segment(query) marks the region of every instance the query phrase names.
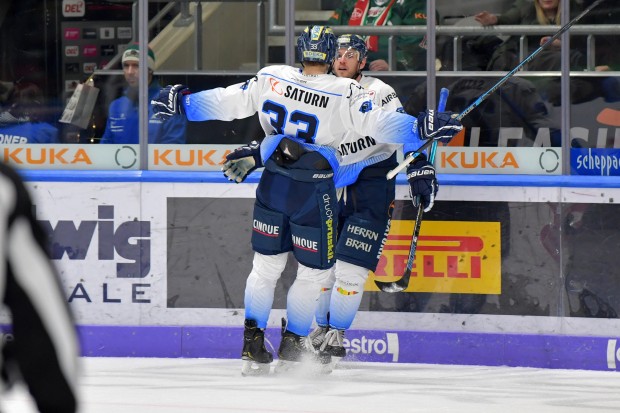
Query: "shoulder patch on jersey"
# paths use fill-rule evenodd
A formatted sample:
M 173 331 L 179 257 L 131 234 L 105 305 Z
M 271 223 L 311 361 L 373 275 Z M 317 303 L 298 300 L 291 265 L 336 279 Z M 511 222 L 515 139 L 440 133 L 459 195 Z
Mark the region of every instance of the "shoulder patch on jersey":
M 359 109 L 361 113 L 366 113 L 372 110 L 372 101 L 370 100 L 366 100 L 368 101 L 363 102 Z
M 248 80 L 242 84 L 240 88 L 243 90 L 247 90 L 247 89 L 249 86 L 250 82 L 255 81 L 257 81 L 257 76 L 254 76 L 254 77 Z

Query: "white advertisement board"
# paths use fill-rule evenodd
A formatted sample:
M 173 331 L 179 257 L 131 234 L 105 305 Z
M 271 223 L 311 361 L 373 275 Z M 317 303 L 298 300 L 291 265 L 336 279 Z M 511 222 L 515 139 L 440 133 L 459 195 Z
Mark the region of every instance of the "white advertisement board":
M 209 234 L 188 247 L 206 251 L 219 248 L 217 255 L 226 255 L 225 262 L 244 261 L 251 268 L 251 252 L 249 248 L 249 229 L 238 228 L 241 218 L 251 217 L 251 206 L 257 184 L 204 183 L 190 182 L 171 183 L 143 182 L 27 182 L 34 199 L 36 217 L 57 242 L 51 252 L 65 286 L 65 293 L 80 325 L 126 325 L 181 326 L 194 325 L 243 326 L 242 301 L 217 308 L 178 306 L 171 304 L 169 260 L 180 260 L 178 256 L 170 257 L 170 247 L 182 252 L 185 247 L 176 242 L 175 233 L 184 229 L 171 227 L 171 199 L 181 204 L 202 199 L 202 205 L 209 205 L 217 200 L 220 206 L 215 210 L 187 210 L 191 214 L 206 214 L 196 221 Z M 543 203 L 570 202 L 598 202 L 602 199 L 620 199 L 619 188 L 551 188 L 495 186 L 481 187 L 443 185 L 438 201 Z M 557 332 L 559 328 L 568 331 L 597 333 L 609 328 L 609 321 L 570 319 L 565 325 L 556 317 L 537 318 L 534 324 L 524 322 L 521 316 L 473 314 L 440 314 L 443 330 L 492 332 L 507 330 L 518 332 Z M 374 328 L 379 321 L 384 329 L 434 329 L 440 315 L 429 313 L 388 313 L 361 311 L 356 318 L 354 328 Z M 242 284 L 246 276 L 245 270 L 229 274 L 225 263 L 216 274 L 198 271 L 197 277 L 205 277 L 211 281 L 203 285 L 219 294 L 225 284 L 219 282 L 217 276 L 229 283 L 234 277 L 242 283 L 235 286 L 234 295 L 242 294 Z M 248 246 L 246 256 L 232 256 L 232 243 Z M 269 322 L 271 326 L 277 326 L 285 310 L 273 310 Z M 222 243 L 222 231 L 233 232 L 242 231 L 242 235 Z M 406 187 L 399 184 L 397 199 L 407 200 Z M 243 203 L 243 217 L 231 207 Z M 227 225 L 210 220 L 227 217 Z M 196 290 L 196 294 L 208 296 L 206 291 Z

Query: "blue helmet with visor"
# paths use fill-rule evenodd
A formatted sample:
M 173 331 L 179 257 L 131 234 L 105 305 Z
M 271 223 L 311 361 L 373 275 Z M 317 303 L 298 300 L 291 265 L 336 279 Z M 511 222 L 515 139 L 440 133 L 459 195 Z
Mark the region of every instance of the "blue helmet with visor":
M 337 48 L 336 45 L 336 37 L 332 29 L 328 26 L 308 26 L 298 38 L 297 45 L 298 55 L 300 62 L 317 62 L 331 65 L 335 57 Z
M 355 50 L 359 52 L 359 57 L 358 59 L 360 62 L 366 57 L 368 50 L 366 43 L 362 37 L 358 35 L 354 34 L 343 34 L 337 38 L 337 43 L 338 49 L 342 48 Z

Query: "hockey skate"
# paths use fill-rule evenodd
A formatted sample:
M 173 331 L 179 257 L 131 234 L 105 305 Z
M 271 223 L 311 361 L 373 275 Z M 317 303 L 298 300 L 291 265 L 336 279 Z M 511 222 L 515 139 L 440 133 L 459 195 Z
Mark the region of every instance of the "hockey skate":
M 244 333 L 244 343 L 242 353 L 242 376 L 259 375 L 264 375 L 269 373 L 270 369 L 270 364 L 273 360 L 273 355 L 266 350 L 264 343 L 264 330 L 258 328 L 256 320 L 246 320 L 244 324 L 245 328 Z
M 330 362 L 324 359 L 314 348 L 311 340 L 309 336 L 301 336 L 287 330 L 286 327 L 286 320 L 282 318 L 282 338 L 278 352 L 279 359 L 274 371 L 277 373 L 284 373 L 299 369 L 301 365 L 307 366 L 310 373 L 320 373 L 323 365 Z
M 319 352 L 320 357 L 324 360 L 330 360 L 330 363 L 323 368 L 324 375 L 331 373 L 339 361 L 346 356 L 346 350 L 343 343 L 344 339 L 344 330 L 330 329 L 326 333 L 323 341 L 320 347 Z
M 312 344 L 313 348 L 318 352 L 325 339 L 325 336 L 328 330 L 328 327 L 324 326 L 317 326 L 308 336 Z

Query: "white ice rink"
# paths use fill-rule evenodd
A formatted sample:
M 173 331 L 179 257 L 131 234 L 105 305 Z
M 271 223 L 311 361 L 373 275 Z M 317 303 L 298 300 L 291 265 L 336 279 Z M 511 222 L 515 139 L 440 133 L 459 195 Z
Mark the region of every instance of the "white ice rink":
M 327 376 L 301 377 L 297 375 L 246 377 L 240 375 L 241 360 L 217 359 L 95 358 L 84 358 L 81 387 L 82 413 L 176 413 L 211 412 L 234 413 L 383 413 L 440 412 L 477 413 L 620 412 L 620 373 L 612 372 L 496 367 L 407 364 L 347 363 Z M 19 390 L 2 397 L 3 413 L 29 413 L 34 411 L 25 391 Z

